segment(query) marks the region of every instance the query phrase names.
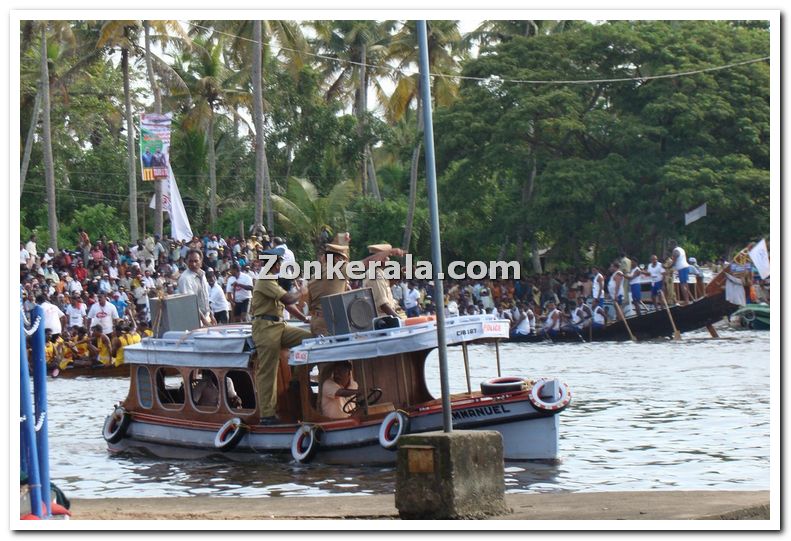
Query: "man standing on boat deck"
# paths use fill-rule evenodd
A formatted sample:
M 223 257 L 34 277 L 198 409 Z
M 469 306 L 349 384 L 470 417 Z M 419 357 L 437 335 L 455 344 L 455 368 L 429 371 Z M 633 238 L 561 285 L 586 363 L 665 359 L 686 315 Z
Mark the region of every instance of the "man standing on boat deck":
M 689 304 L 690 298 L 688 285 L 689 271 L 689 264 L 686 257 L 685 250 L 678 245 L 675 240 L 671 240 L 669 244 L 672 251 L 672 257 L 673 269 L 678 272 L 679 280 L 679 289 L 683 300 L 685 304 Z
M 647 270 L 643 274 L 650 277 L 651 285 L 651 292 L 652 304 L 655 310 L 659 308 L 659 304 L 656 302 L 662 288 L 665 270 L 662 264 L 658 260 L 657 255 L 652 255 Z
M 375 271 L 375 278 L 371 280 L 368 276 L 363 281 L 362 288 L 372 288 L 378 316 L 383 316 L 390 315 L 404 319 L 407 317 L 393 297 L 389 282 L 385 276 L 381 266 L 377 265 Z M 398 248 L 394 248 L 389 244 L 368 245 L 369 254 L 380 256 L 379 260 L 384 263 L 389 260 L 390 255 L 399 257 L 405 254 L 404 250 Z
M 595 266 L 591 268 L 592 282 L 592 298 L 598 300 L 599 304 L 602 304 L 604 296 L 604 277 L 597 267 Z
M 203 259 L 202 252 L 198 249 L 190 249 L 187 254 L 186 260 L 188 268 L 180 275 L 178 282 L 178 293 L 183 294 L 195 294 L 197 297 L 197 302 L 199 318 L 203 326 L 207 326 L 212 324 L 209 302 L 209 286 L 205 276 L 205 272 L 201 268 Z
M 346 266 L 349 258 L 348 246 L 326 243 L 324 253 L 320 255 L 321 276 L 309 282 L 307 286 L 308 290 L 308 301 L 311 333 L 315 336 L 329 334 L 326 322 L 322 313 L 321 298 L 331 295 L 343 293 L 349 289 Z M 337 272 L 330 277 L 329 273 L 333 267 Z M 338 262 L 342 262 L 338 270 Z
M 252 322 L 252 336 L 256 346 L 255 382 L 262 425 L 277 425 L 280 421 L 276 416 L 277 392 L 277 376 L 281 349 L 293 347 L 300 344 L 304 339 L 312 336 L 309 331 L 286 325 L 282 318 L 284 305 L 292 305 L 298 302 L 300 298 L 299 292 L 288 292 L 278 285 L 277 278 L 285 251 L 280 247 L 262 251 L 266 270 L 267 259 L 275 257 L 275 264 L 270 266 L 267 273 L 262 272 L 254 287 L 251 306 Z M 302 321 L 308 322 L 305 317 L 301 316 Z

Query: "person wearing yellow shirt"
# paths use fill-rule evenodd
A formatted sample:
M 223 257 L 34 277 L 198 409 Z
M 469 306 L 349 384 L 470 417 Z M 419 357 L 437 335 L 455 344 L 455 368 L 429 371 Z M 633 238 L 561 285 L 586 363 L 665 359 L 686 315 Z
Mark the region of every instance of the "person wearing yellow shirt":
M 126 346 L 131 344 L 131 338 L 128 332 L 128 328 L 122 325 L 118 325 L 115 331 L 115 335 L 111 342 L 111 352 L 114 366 L 121 366 L 124 362 L 124 355 L 123 350 Z
M 112 347 L 109 338 L 104 334 L 103 334 L 101 325 L 94 325 L 92 328 L 92 333 L 90 342 L 88 343 L 91 359 L 94 363 L 99 363 L 106 366 L 110 365 L 112 361 L 111 355 Z

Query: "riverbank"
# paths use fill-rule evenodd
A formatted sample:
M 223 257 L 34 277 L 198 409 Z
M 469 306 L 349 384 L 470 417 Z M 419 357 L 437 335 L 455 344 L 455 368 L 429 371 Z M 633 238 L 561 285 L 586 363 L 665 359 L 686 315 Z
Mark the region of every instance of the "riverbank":
M 495 520 L 770 520 L 769 491 L 640 491 L 635 492 L 546 493 L 542 494 L 506 494 L 506 502 L 512 511 L 508 514 L 491 518 Z M 373 519 L 390 520 L 399 518 L 393 494 L 367 496 L 347 496 L 275 498 L 207 497 L 91 499 L 72 499 L 72 520 L 224 520 Z

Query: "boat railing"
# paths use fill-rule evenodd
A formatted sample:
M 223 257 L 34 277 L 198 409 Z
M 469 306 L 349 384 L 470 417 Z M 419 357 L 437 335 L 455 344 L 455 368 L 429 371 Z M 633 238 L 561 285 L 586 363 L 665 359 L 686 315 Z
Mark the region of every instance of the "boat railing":
M 378 340 L 388 340 L 397 337 L 403 337 L 436 329 L 436 319 L 419 324 L 368 331 L 361 331 L 340 335 L 322 335 L 315 338 L 306 339 L 302 342 L 302 346 L 323 345 L 331 346 L 337 344 L 349 345 L 348 342 Z M 487 315 L 458 316 L 445 319 L 446 328 L 462 324 L 492 322 L 503 321 L 495 316 Z

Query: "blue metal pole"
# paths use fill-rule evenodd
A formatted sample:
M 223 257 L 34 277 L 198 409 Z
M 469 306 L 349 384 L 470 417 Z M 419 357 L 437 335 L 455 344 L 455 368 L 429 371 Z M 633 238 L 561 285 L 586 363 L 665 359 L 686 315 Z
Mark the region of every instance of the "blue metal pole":
M 429 64 L 427 38 L 427 25 L 425 20 L 418 20 L 417 29 L 419 52 L 420 79 L 420 92 L 423 108 L 427 187 L 431 230 L 432 276 L 435 283 L 435 297 L 437 310 L 436 314 L 441 387 L 443 411 L 443 428 L 446 433 L 452 432 L 452 423 L 447 356 L 445 327 L 444 296 L 439 220 L 438 202 L 436 180 L 431 95 L 430 89 Z
M 22 418 L 21 427 L 21 463 L 27 471 L 30 503 L 32 513 L 42 518 L 41 495 L 41 487 L 35 430 L 35 422 L 30 391 L 30 385 L 26 343 L 26 336 L 22 314 L 20 314 L 20 413 Z M 43 329 L 43 319 L 40 325 Z
M 51 516 L 50 482 L 48 454 L 48 431 L 46 383 L 47 371 L 45 353 L 45 336 L 44 313 L 42 308 L 36 305 L 31 312 L 31 318 L 34 322 L 40 316 L 41 322 L 33 336 L 32 344 L 33 364 L 34 392 L 35 416 L 37 427 L 36 435 L 39 471 L 41 479 L 43 499 L 46 505 L 47 517 Z

